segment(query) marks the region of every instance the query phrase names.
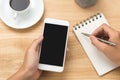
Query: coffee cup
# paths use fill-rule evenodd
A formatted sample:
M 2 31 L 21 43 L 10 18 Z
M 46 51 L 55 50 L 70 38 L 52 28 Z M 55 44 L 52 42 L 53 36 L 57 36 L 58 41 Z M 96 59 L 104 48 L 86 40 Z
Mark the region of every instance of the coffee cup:
M 15 21 L 18 17 L 20 17 L 24 16 L 28 14 L 30 10 L 30 0 L 9 0 L 9 7 L 12 13 L 12 16 Z

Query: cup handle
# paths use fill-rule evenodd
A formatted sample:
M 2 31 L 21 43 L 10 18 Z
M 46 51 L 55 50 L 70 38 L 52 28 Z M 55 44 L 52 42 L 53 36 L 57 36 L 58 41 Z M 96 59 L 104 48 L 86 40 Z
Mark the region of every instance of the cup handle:
M 15 13 L 13 16 L 13 17 L 15 21 L 18 15 L 18 13 Z

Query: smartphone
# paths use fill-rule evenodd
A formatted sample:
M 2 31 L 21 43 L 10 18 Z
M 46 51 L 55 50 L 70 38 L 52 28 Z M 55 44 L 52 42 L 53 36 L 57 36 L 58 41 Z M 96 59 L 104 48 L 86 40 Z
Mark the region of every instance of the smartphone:
M 44 36 L 44 38 L 41 45 L 40 52 L 39 66 L 38 66 L 40 70 L 52 71 L 57 72 L 62 72 L 64 70 L 64 66 L 66 53 L 67 44 L 68 36 L 69 26 L 69 22 L 67 21 L 54 19 L 48 18 L 47 17 L 44 21 L 43 38 Z

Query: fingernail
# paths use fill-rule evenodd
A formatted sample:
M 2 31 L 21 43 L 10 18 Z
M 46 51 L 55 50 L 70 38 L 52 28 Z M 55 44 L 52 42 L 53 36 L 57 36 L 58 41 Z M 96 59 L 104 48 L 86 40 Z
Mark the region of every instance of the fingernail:
M 90 36 L 91 39 L 95 38 L 93 37 L 95 36 Z

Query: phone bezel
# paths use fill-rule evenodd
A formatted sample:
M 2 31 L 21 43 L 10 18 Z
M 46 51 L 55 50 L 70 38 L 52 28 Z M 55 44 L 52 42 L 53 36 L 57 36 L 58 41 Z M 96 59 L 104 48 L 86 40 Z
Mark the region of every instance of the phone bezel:
M 45 64 L 39 63 L 38 67 L 40 70 L 51 71 L 58 72 L 62 72 L 64 69 L 65 59 L 66 55 L 66 51 L 68 38 L 69 26 L 69 22 L 64 20 L 60 20 L 48 18 L 47 17 L 44 21 L 43 30 L 42 35 L 44 33 L 45 23 L 47 23 L 59 25 L 68 26 L 67 34 L 66 41 L 64 55 L 64 56 L 63 60 L 64 58 L 63 62 L 63 66 L 57 66 Z M 40 48 L 40 53 L 41 51 L 41 46 Z

